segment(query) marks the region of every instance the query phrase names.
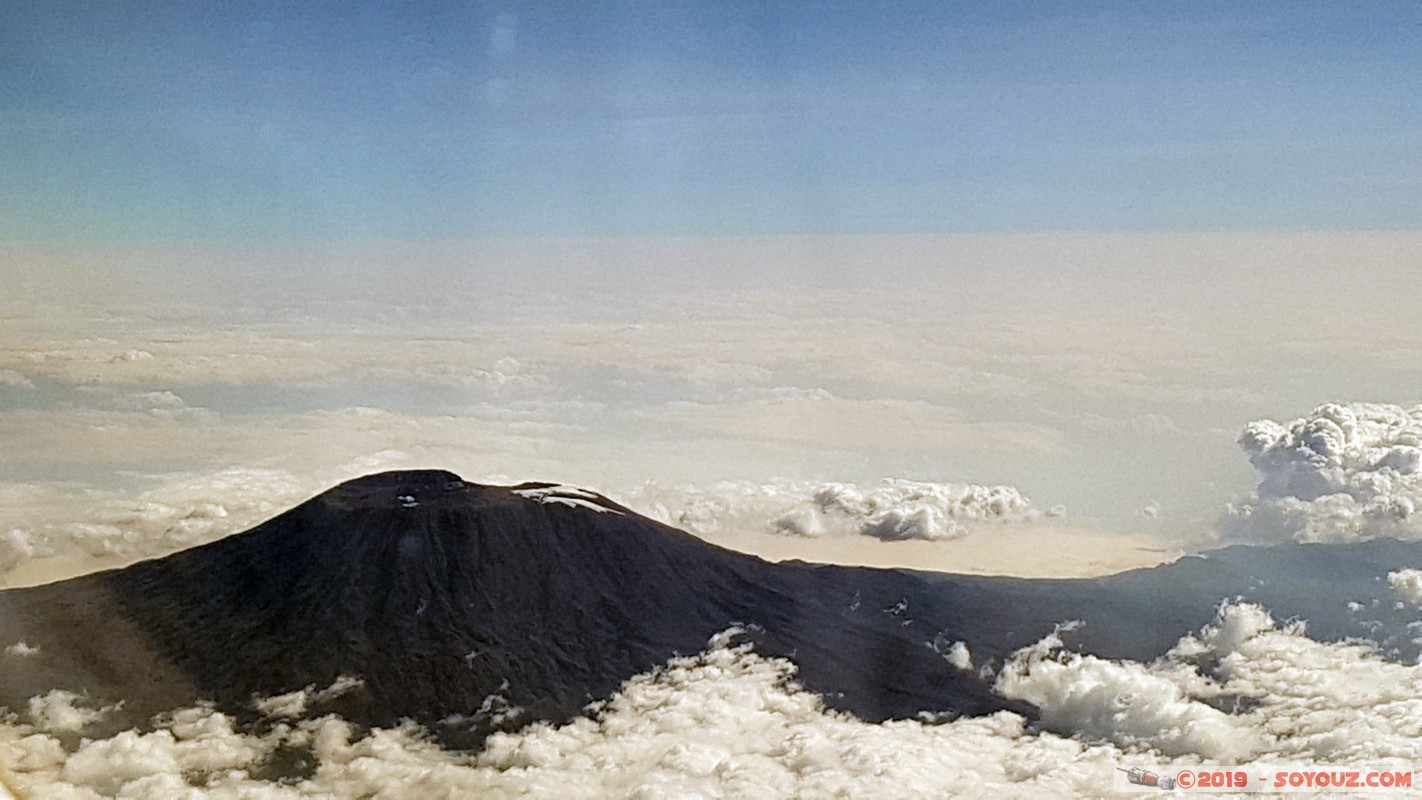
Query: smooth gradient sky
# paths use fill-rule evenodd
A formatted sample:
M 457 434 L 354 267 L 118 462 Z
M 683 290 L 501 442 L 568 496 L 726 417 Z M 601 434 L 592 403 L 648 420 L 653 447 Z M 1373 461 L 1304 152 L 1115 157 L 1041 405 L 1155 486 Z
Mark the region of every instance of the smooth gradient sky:
M 1422 16 L 1417 3 L 490 3 L 364 3 L 0 2 L 0 238 L 14 241 L 405 240 L 494 236 L 631 236 L 1080 230 L 1413 229 L 1422 221 Z

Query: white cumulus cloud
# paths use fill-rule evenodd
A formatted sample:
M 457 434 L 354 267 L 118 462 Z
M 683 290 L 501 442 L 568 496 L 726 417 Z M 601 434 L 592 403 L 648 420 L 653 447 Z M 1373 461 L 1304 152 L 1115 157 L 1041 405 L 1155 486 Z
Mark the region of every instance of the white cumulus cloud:
M 1036 505 L 1013 486 L 923 482 L 899 479 L 885 479 L 870 485 L 839 482 L 781 481 L 767 482 L 730 481 L 717 483 L 706 489 L 691 487 L 671 489 L 648 484 L 626 496 L 627 504 L 673 525 L 701 535 L 729 532 L 768 532 L 807 537 L 861 535 L 887 541 L 948 539 L 963 536 L 973 527 L 991 523 L 1032 521 L 1043 515 Z
M 1416 605 L 1422 605 L 1422 570 L 1416 569 L 1405 569 L 1389 572 L 1387 576 L 1390 588 L 1401 598 L 1406 602 Z
M 1422 534 L 1422 518 L 1416 515 L 1422 495 L 1422 405 L 1409 408 L 1383 404 L 1359 403 L 1322 405 L 1307 416 L 1285 424 L 1265 419 L 1248 424 L 1239 441 L 1261 478 L 1254 496 L 1231 506 L 1222 527 L 1231 538 L 1262 540 L 1291 538 L 1302 541 L 1342 541 L 1377 536 L 1415 537 Z

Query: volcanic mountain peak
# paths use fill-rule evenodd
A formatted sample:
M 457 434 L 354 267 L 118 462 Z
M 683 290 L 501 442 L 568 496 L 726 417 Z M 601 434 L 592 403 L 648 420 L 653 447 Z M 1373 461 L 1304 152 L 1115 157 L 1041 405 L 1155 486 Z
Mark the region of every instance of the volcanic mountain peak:
M 29 698 L 62 688 L 104 704 L 125 703 L 104 724 L 133 726 L 175 706 L 208 701 L 254 725 L 265 712 L 253 699 L 356 680 L 361 688 L 313 703 L 309 713 L 335 712 L 358 724 L 388 726 L 414 719 L 448 745 L 476 746 L 493 730 L 534 720 L 564 721 L 617 690 L 623 681 L 706 646 L 709 639 L 734 626 L 743 629 L 759 654 L 794 659 L 802 682 L 833 706 L 872 720 L 941 712 L 973 715 L 1008 708 L 1030 715 L 1031 708 L 994 694 L 989 674 L 959 668 L 944 656 L 961 642 L 976 663 L 990 668 L 1070 619 L 1087 620 L 1071 637 L 1078 647 L 1108 658 L 1150 659 L 1213 618 L 1219 599 L 1246 592 L 1279 614 L 1306 617 L 1314 634 L 1338 638 L 1358 633 L 1363 620 L 1385 620 L 1396 636 L 1380 642 L 1415 660 L 1408 609 L 1393 609 L 1383 573 L 1422 561 L 1422 544 L 1378 542 L 1328 548 L 1231 549 L 1203 558 L 1101 579 L 1039 581 L 762 561 L 706 542 L 640 515 L 588 490 L 542 482 L 499 487 L 468 483 L 448 471 L 386 472 L 346 482 L 247 532 L 155 560 L 45 586 L 0 592 L 0 645 L 22 641 L 36 654 L 7 659 L 0 673 L 0 708 L 22 713 Z M 1373 600 L 1362 618 L 1331 599 L 1342 596 Z M 522 708 L 521 716 L 484 713 L 503 706 Z
M 466 483 L 459 475 L 443 470 L 409 470 L 385 472 L 366 476 L 347 481 L 314 498 L 330 506 L 351 511 L 398 507 L 416 507 L 423 503 L 449 502 L 454 499 L 467 500 L 470 492 L 479 492 L 487 487 Z
M 346 482 L 245 533 L 128 568 L 0 595 L 0 639 L 31 642 L 64 663 L 27 659 L 34 672 L 0 679 L 0 705 L 21 708 L 28 697 L 57 685 L 107 700 L 128 699 L 125 725 L 180 702 L 209 701 L 250 721 L 260 710 L 253 701 L 351 677 L 364 687 L 318 707 L 362 724 L 393 725 L 406 718 L 424 723 L 444 742 L 469 747 L 509 720 L 488 718 L 452 729 L 440 720 L 478 710 L 495 694 L 526 712 L 519 720 L 566 720 L 631 677 L 701 648 L 720 631 L 742 624 L 763 655 L 796 657 L 802 681 L 834 705 L 873 720 L 941 710 L 977 715 L 1010 706 L 978 675 L 953 668 L 925 643 L 938 636 L 963 639 L 949 607 L 913 620 L 861 610 L 890 606 L 923 583 L 905 575 L 875 571 L 774 564 L 723 549 L 651 520 L 588 490 L 544 482 L 497 487 L 468 483 L 449 471 L 386 472 Z M 167 675 L 164 685 L 135 700 L 140 676 Z
M 326 507 L 348 512 L 397 508 L 412 509 L 428 506 L 439 508 L 481 506 L 510 502 L 518 498 L 544 505 L 567 506 L 606 514 L 627 515 L 631 511 L 600 494 L 580 487 L 548 482 L 528 482 L 508 487 L 484 485 L 468 482 L 452 472 L 441 470 L 405 470 L 383 472 L 346 481 L 313 499 Z

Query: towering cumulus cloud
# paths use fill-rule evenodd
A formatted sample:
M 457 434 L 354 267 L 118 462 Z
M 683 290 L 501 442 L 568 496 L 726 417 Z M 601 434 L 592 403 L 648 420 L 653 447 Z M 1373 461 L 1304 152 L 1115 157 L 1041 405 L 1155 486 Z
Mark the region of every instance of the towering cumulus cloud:
M 851 483 L 778 481 L 766 483 L 720 482 L 708 489 L 689 488 L 667 489 L 649 485 L 631 494 L 628 503 L 674 525 L 702 535 L 723 532 L 771 532 L 797 536 L 862 535 L 888 541 L 916 539 L 937 540 L 963 536 L 974 523 L 1030 521 L 1043 516 L 1034 504 L 1013 486 L 922 482 L 899 479 L 886 479 L 868 486 Z
M 1324 404 L 1305 417 L 1283 424 L 1268 419 L 1250 423 L 1238 441 L 1262 477 L 1253 497 L 1231 507 L 1222 528 L 1228 537 L 1243 539 L 1295 539 L 1301 541 L 1341 541 L 1374 536 L 1416 537 L 1422 534 L 1422 518 L 1414 514 L 1422 500 L 1422 405 L 1408 409 L 1393 404 Z

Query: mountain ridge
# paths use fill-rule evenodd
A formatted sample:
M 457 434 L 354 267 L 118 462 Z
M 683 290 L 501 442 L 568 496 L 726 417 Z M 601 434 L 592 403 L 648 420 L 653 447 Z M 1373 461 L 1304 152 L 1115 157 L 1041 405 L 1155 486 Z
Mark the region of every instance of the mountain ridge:
M 385 472 L 340 484 L 243 533 L 157 559 L 39 587 L 0 591 L 0 644 L 26 642 L 26 655 L 0 655 L 0 705 L 22 714 L 29 699 L 56 689 L 75 692 L 95 706 L 123 703 L 85 731 L 87 736 L 147 725 L 154 714 L 207 701 L 249 727 L 272 724 L 262 699 L 314 688 L 304 714 L 336 713 L 359 727 L 387 727 L 413 720 L 444 746 L 476 749 L 490 733 L 537 721 L 564 722 L 612 694 L 628 679 L 700 650 L 725 630 L 738 627 L 760 655 L 792 659 L 800 682 L 833 707 L 868 720 L 986 714 L 1005 709 L 1033 718 L 1036 709 L 993 693 L 993 668 L 1071 619 L 1085 623 L 1061 634 L 1067 649 L 1147 662 L 1213 619 L 1221 600 L 1257 601 L 1279 618 L 1307 618 L 1310 635 L 1321 640 L 1371 638 L 1389 659 L 1416 660 L 1420 646 L 1410 633 L 1416 610 L 1395 601 L 1385 576 L 1393 569 L 1422 566 L 1422 542 L 1387 540 L 1341 544 L 1225 548 L 1164 565 L 1092 579 L 1022 579 L 801 563 L 774 563 L 713 545 L 584 489 L 539 482 L 502 487 L 469 483 L 446 471 Z M 964 642 L 973 667 L 955 668 L 944 655 Z
M 333 711 L 359 724 L 387 726 L 412 718 L 448 745 L 472 747 L 493 730 L 535 720 L 564 721 L 613 693 L 627 678 L 704 647 L 711 636 L 739 624 L 762 655 L 795 657 L 803 684 L 823 694 L 829 704 L 872 720 L 912 716 L 922 711 L 979 714 L 1004 708 L 1031 709 L 995 696 L 984 678 L 951 667 L 898 619 L 872 607 L 883 593 L 812 566 L 777 565 L 721 548 L 646 518 L 593 493 L 537 483 L 497 488 L 469 483 L 446 471 L 382 473 L 341 484 L 244 533 L 126 568 L 2 595 L 22 602 L 37 623 L 66 603 L 92 618 L 117 618 L 130 630 L 105 650 L 149 652 L 168 678 L 175 700 L 208 700 L 250 722 L 258 721 L 253 699 L 358 677 L 361 686 L 316 704 L 311 711 Z M 122 693 L 111 675 L 76 688 L 92 695 Z M 54 650 L 41 623 L 20 634 L 45 652 Z M 523 714 L 477 716 L 491 697 Z M 852 608 L 853 597 L 870 590 L 872 605 Z M 477 719 L 461 730 L 446 720 L 471 714 Z M 151 702 L 133 703 L 127 718 L 150 710 Z M 18 703 L 20 692 L 3 692 L 0 702 Z M 96 630 L 96 641 L 116 638 Z

